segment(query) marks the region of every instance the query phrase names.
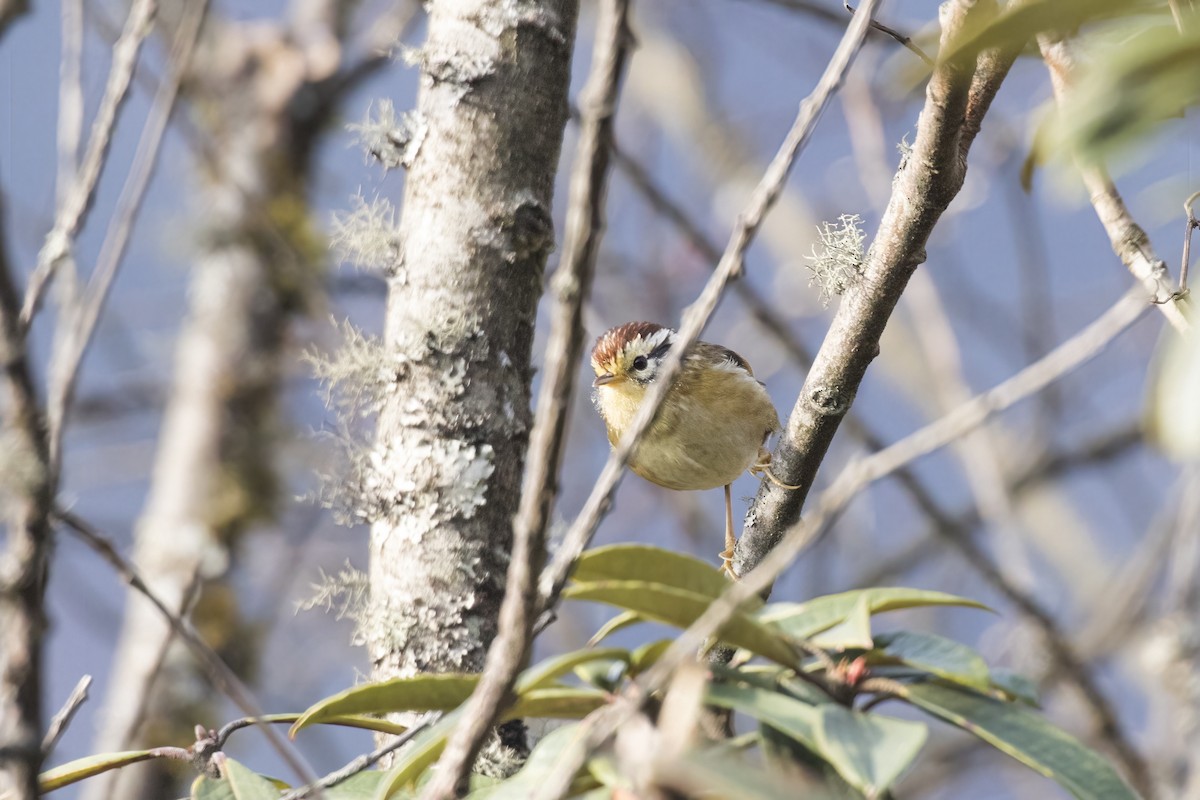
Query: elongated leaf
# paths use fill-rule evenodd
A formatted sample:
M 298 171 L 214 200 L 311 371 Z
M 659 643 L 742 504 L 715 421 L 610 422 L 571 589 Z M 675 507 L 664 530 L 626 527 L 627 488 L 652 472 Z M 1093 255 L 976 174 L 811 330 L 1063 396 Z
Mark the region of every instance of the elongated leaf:
M 502 720 L 530 717 L 543 718 L 580 719 L 608 702 L 610 696 L 602 691 L 584 687 L 554 687 L 530 690 L 519 696 L 515 704 L 502 714 Z
M 676 761 L 658 766 L 659 773 L 675 788 L 682 789 L 686 797 L 723 798 L 735 798 L 739 800 L 811 800 L 832 800 L 832 795 L 807 787 L 800 795 L 794 782 L 783 775 L 737 757 L 723 749 L 707 748 L 703 750 L 689 752 Z
M 235 760 L 226 758 L 222 768 L 223 776 L 219 779 L 201 777 L 192 785 L 192 800 L 278 800 L 281 791 L 272 781 L 250 770 Z
M 1166 121 L 1182 116 L 1186 109 L 1200 102 L 1200 34 L 1192 28 L 1186 35 L 1180 35 L 1173 25 L 1165 22 L 1132 37 L 1123 37 L 1119 42 L 1097 47 L 1096 56 L 1067 95 L 1038 146 L 1054 152 L 1065 152 L 1089 162 L 1104 162 L 1116 155 L 1147 144 L 1148 136 Z
M 970 599 L 939 592 L 897 587 L 878 587 L 823 596 L 801 603 L 777 603 L 766 606 L 755 616 L 761 621 L 774 623 L 795 638 L 808 638 L 845 620 L 864 595 L 872 614 L 901 609 L 930 606 L 958 606 L 990 610 L 987 606 Z
M 446 715 L 431 727 L 420 734 L 400 751 L 393 766 L 378 783 L 373 800 L 388 800 L 394 797 L 400 797 L 408 789 L 414 786 L 425 770 L 434 763 L 443 751 L 449 736 L 461 716 L 461 712 L 456 711 Z
M 1111 17 L 1127 12 L 1138 4 L 1138 0 L 1027 0 L 1022 3 L 1010 5 L 1005 11 L 983 25 L 973 25 L 966 30 L 939 55 L 939 61 L 973 61 L 982 50 L 993 48 L 1020 48 L 1043 32 L 1059 32 L 1068 34 L 1088 22 Z
M 925 725 L 852 710 L 831 703 L 819 706 L 815 731 L 819 752 L 844 779 L 870 799 L 880 797 L 908 767 L 926 741 L 928 731 Z
M 1081 800 L 1138 800 L 1136 796 L 1107 761 L 1066 733 L 1049 724 L 1040 714 L 1022 705 L 1007 703 L 963 689 L 932 683 L 905 686 L 901 696 L 916 706 L 977 736 L 1005 753 L 1055 781 Z
M 380 714 L 407 711 L 447 711 L 455 708 L 467 699 L 477 684 L 478 675 L 442 674 L 415 676 L 356 686 L 320 701 L 306 710 L 292 727 L 288 735 L 292 736 L 307 726 L 347 715 Z
M 712 684 L 707 689 L 705 700 L 708 704 L 741 712 L 777 730 L 793 739 L 811 751 L 818 752 L 816 728 L 819 720 L 818 707 L 807 704 L 783 694 L 754 687 L 723 684 Z
M 635 611 L 644 617 L 684 628 L 692 624 L 708 607 L 713 599 L 697 593 L 642 581 L 598 581 L 570 586 L 564 592 L 564 597 L 575 599 L 596 601 Z M 739 611 L 717 634 L 721 640 L 788 666 L 795 666 L 797 662 L 796 654 L 782 632 Z
M 1035 708 L 1040 708 L 1039 693 L 1037 684 L 1027 676 L 1007 669 L 997 668 L 991 670 L 990 684 L 994 694 L 998 692 L 1002 695 L 1001 699 L 1009 699 L 1018 701 Z
M 373 770 L 368 770 L 356 774 L 333 787 L 324 789 L 323 793 L 327 800 L 372 800 L 385 773 Z
M 1200 328 L 1194 326 L 1190 332 L 1182 336 L 1167 330 L 1158 346 L 1147 404 L 1146 428 L 1151 440 L 1172 459 L 1179 461 L 1200 461 L 1200 414 L 1195 413 L 1200 406 Z
M 617 615 L 601 626 L 588 642 L 588 646 L 594 647 L 614 633 L 626 627 L 646 621 L 641 616 L 633 612 L 626 611 Z
M 674 641 L 668 639 L 662 639 L 642 645 L 632 653 L 630 672 L 635 676 L 647 670 L 655 664 L 669 648 Z
M 77 759 L 44 772 L 39 776 L 39 792 L 46 793 L 113 769 L 119 768 L 156 757 L 156 750 L 134 750 L 100 754 Z M 7 793 L 0 797 L 8 797 Z
M 812 643 L 823 648 L 841 650 L 856 648 L 870 651 L 874 646 L 871 630 L 871 617 L 870 598 L 865 594 L 861 594 L 846 618 L 832 627 L 812 637 Z
M 901 663 L 915 667 L 951 681 L 985 692 L 990 687 L 990 674 L 986 662 L 979 653 L 967 645 L 933 634 L 906 632 L 897 632 L 876 636 L 876 645 L 878 652 Z
M 618 544 L 585 551 L 577 562 L 572 578 L 577 584 L 616 580 L 656 583 L 714 598 L 731 586 L 729 580 L 713 565 L 686 554 L 641 544 Z
M 573 670 L 577 666 L 591 662 L 604 661 L 620 661 L 628 664 L 631 658 L 628 651 L 618 648 L 590 648 L 574 651 L 548 659 L 531 668 L 522 674 L 516 685 L 517 694 L 533 689 L 543 688 L 555 682 L 561 676 Z

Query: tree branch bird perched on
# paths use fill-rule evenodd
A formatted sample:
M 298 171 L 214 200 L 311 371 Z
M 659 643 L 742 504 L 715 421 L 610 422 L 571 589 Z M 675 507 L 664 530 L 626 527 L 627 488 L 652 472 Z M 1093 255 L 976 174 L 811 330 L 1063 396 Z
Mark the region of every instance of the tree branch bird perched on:
M 766 438 L 781 427 L 778 415 L 763 384 L 754 378 L 749 362 L 726 347 L 698 341 L 686 352 L 681 373 L 666 397 L 658 417 L 645 434 L 629 463 L 633 472 L 657 485 L 676 490 L 704 490 L 724 486 L 726 506 L 725 550 L 720 554 L 723 569 L 733 578 L 732 559 L 736 540 L 733 528 L 731 484 L 743 471 L 762 472 L 778 484 L 768 469 L 770 454 L 765 447 Z M 597 339 L 590 360 L 595 373 L 593 401 L 606 424 L 608 438 L 614 448 L 632 421 L 649 387 L 657 380 L 661 366 L 676 339 L 676 331 L 650 322 L 631 322 L 612 328 Z

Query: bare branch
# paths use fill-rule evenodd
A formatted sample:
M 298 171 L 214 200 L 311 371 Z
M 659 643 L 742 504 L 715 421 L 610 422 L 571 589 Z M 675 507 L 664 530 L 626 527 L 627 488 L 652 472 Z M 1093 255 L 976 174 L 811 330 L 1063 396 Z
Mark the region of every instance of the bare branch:
M 51 720 L 41 745 L 43 758 L 47 760 L 78 710 L 88 698 L 88 692 L 93 678 L 89 675 L 84 675 L 77 683 L 62 707 Z
M 343 767 L 322 777 L 318 780 L 305 786 L 295 789 L 283 795 L 279 800 L 302 800 L 311 796 L 320 794 L 322 789 L 330 788 L 373 766 L 389 755 L 407 744 L 436 720 L 438 714 L 429 712 L 412 725 L 402 734 L 396 737 L 391 741 L 369 753 L 357 757 Z
M 738 574 L 744 574 L 760 562 L 796 519 L 831 443 L 879 347 L 879 339 L 910 275 L 925 258 L 925 243 L 938 219 L 958 192 L 965 177 L 967 153 L 991 102 L 1016 54 L 984 52 L 974 64 L 942 62 L 931 76 L 913 150 L 895 181 L 892 196 L 864 266 L 863 279 L 843 299 L 796 402 L 772 461 L 773 472 L 783 483 L 803 487 L 793 492 L 764 480 L 751 507 L 744 532 L 736 548 L 734 564 Z M 995 0 L 971 0 L 943 5 L 943 44 L 961 32 L 968 18 L 997 13 Z
M 83 519 L 67 511 L 59 510 L 54 512 L 54 517 L 108 563 L 127 585 L 147 599 L 173 631 L 185 644 L 199 663 L 212 685 L 225 694 L 247 716 L 257 718 L 263 716 L 263 711 L 251 691 L 206 642 L 189 621 L 170 610 L 162 599 L 152 591 L 134 565 L 120 555 L 110 539 Z M 288 766 L 306 783 L 312 783 L 318 779 L 295 747 L 266 723 L 258 725 L 272 746 Z
M 47 236 L 28 286 L 20 315 L 21 330 L 27 329 L 59 264 L 71 254 L 75 237 L 91 204 L 106 157 L 118 111 L 126 97 L 143 41 L 149 33 L 157 7 L 157 0 L 134 0 L 123 32 L 113 48 L 113 57 L 106 87 L 93 123 L 85 155 L 70 189 L 58 209 L 53 227 Z
M 1134 276 L 1141 282 L 1169 323 L 1180 333 L 1190 330 L 1190 324 L 1179 302 L 1179 295 L 1170 283 L 1170 276 L 1165 264 L 1156 254 L 1147 234 L 1134 220 L 1115 185 L 1103 167 L 1088 165 L 1076 158 L 1076 164 L 1097 215 L 1109 237 L 1113 250 Z M 1046 33 L 1037 37 L 1041 53 L 1049 71 L 1056 100 L 1061 107 L 1069 91 L 1077 65 L 1071 43 Z
M 171 51 L 167 76 L 159 85 L 119 199 L 117 209 L 107 231 L 87 291 L 75 313 L 64 313 L 52 361 L 52 377 L 47 410 L 49 428 L 51 461 L 55 474 L 59 469 L 64 428 L 82 360 L 85 355 L 114 281 L 156 163 L 160 145 L 177 98 L 180 84 L 191 62 L 191 58 L 208 5 L 208 0 L 192 0 L 187 7 Z M 27 296 L 27 307 L 32 315 L 33 308 L 28 306 L 31 294 Z

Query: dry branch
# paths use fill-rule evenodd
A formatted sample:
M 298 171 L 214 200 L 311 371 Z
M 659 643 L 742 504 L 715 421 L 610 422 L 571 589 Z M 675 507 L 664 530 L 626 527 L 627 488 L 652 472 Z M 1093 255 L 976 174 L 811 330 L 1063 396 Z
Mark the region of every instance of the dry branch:
M 1185 314 L 1165 263 L 1156 253 L 1144 229 L 1134 220 L 1115 185 L 1104 167 L 1089 165 L 1076 158 L 1076 163 L 1096 213 L 1108 236 L 1114 252 L 1144 287 L 1169 323 L 1182 334 L 1190 329 L 1190 323 Z M 1061 106 L 1069 92 L 1077 64 L 1070 41 L 1046 34 L 1038 36 L 1038 43 L 1049 72 L 1056 101 Z
M 862 281 L 845 295 L 809 372 L 773 458 L 773 471 L 782 482 L 803 487 L 791 492 L 764 480 L 747 516 L 747 523 L 735 554 L 735 570 L 741 575 L 756 567 L 796 520 L 830 445 L 878 349 L 880 337 L 910 275 L 925 258 L 925 245 L 935 224 L 960 189 L 965 178 L 967 154 L 989 106 L 1017 54 L 985 51 L 975 63 L 941 62 L 930 79 L 914 145 L 895 182 L 892 196 L 866 261 Z M 995 0 L 971 0 L 943 6 L 942 47 L 961 31 L 968 17 L 996 14 Z

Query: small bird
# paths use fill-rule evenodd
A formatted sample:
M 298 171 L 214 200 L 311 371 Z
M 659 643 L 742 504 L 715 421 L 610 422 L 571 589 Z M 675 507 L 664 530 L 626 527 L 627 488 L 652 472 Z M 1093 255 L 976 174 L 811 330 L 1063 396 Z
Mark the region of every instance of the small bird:
M 735 542 L 730 485 L 743 471 L 762 472 L 778 484 L 768 470 L 771 455 L 765 447 L 766 439 L 781 427 L 778 415 L 763 384 L 754 378 L 749 362 L 730 349 L 706 342 L 696 342 L 687 352 L 680 375 L 666 397 L 658 417 L 642 439 L 629 464 L 634 473 L 658 485 L 675 490 L 703 490 L 724 486 L 726 506 L 725 550 L 720 554 L 723 570 L 733 577 L 732 560 Z M 657 380 L 663 362 L 676 340 L 676 331 L 651 322 L 631 322 L 610 329 L 598 338 L 591 353 L 591 365 L 595 373 L 593 401 L 605 422 L 610 443 L 615 447 L 635 416 L 648 388 Z

